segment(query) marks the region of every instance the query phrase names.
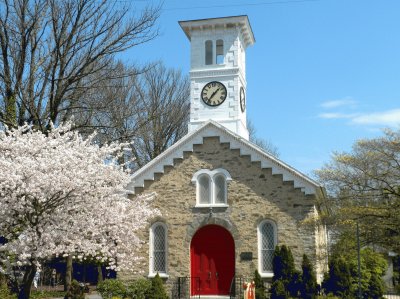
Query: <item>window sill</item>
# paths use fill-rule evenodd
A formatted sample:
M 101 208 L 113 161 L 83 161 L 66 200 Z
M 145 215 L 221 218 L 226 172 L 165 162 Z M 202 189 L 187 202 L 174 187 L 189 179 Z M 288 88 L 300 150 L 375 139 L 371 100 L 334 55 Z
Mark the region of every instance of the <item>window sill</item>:
M 196 203 L 195 208 L 227 208 L 230 206 L 226 204 L 197 204 Z
M 165 279 L 169 278 L 169 275 L 166 273 L 158 273 L 159 277 Z M 158 274 L 156 273 L 149 273 L 148 276 L 148 278 L 153 278 Z
M 260 276 L 263 278 L 272 278 L 274 276 L 273 272 L 266 272 L 264 273 L 260 273 Z

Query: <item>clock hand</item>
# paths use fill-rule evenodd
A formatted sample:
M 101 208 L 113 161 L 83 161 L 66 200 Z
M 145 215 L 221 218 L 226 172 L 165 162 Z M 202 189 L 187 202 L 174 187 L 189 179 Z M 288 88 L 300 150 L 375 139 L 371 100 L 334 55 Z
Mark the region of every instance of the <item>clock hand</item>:
M 210 97 L 209 100 L 211 100 L 219 90 L 221 88 L 219 88 L 213 92 Z

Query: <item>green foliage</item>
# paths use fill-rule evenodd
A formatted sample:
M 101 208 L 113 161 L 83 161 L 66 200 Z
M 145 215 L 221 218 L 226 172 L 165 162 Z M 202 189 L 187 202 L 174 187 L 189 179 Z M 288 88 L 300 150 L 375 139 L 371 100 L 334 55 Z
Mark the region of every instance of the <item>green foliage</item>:
M 384 283 L 381 278 L 381 277 L 375 274 L 373 274 L 370 279 L 369 282 L 367 291 L 366 289 L 363 294 L 364 298 L 369 298 L 378 299 L 383 298 L 383 296 L 385 289 Z
M 258 271 L 256 269 L 254 275 L 255 291 L 256 299 L 266 299 L 264 283 Z
M 386 271 L 387 267 L 387 263 L 385 259 L 381 254 L 376 252 L 372 249 L 367 247 L 360 250 L 361 286 L 361 290 L 364 298 L 381 298 L 385 290 L 382 278 Z M 333 247 L 332 260 L 337 259 L 343 259 L 348 265 L 350 272 L 351 287 L 353 296 L 358 296 L 358 263 L 356 239 L 353 233 L 346 232 L 342 234 L 337 243 Z
M 301 297 L 304 298 L 315 298 L 317 289 L 317 282 L 315 273 L 312 265 L 309 259 L 305 253 L 303 256 L 302 265 L 302 269 L 301 284 L 300 289 Z
M 350 298 L 350 296 L 352 289 L 351 279 L 349 266 L 345 259 L 341 258 L 334 258 L 329 263 L 329 272 L 325 274 L 324 280 L 322 286 L 327 294 L 331 293 L 336 296 L 343 298 Z
M 152 284 L 150 280 L 141 278 L 131 283 L 127 286 L 126 292 L 126 296 L 130 298 L 141 299 L 146 299 L 150 296 L 151 292 Z
M 373 244 L 394 252 L 400 253 L 400 194 L 399 190 L 400 158 L 400 129 L 395 130 L 385 130 L 383 135 L 377 138 L 360 140 L 355 143 L 350 152 L 334 153 L 330 162 L 315 173 L 318 179 L 326 188 L 329 196 L 324 204 L 329 212 L 324 222 L 332 224 L 335 230 L 347 230 L 351 229 L 354 235 L 356 220 L 360 228 L 360 236 L 362 240 L 368 240 L 369 244 Z
M 149 297 L 149 299 L 167 299 L 169 298 L 165 291 L 163 282 L 157 272 L 157 275 L 153 278 L 151 280 L 151 293 Z
M 282 247 L 276 246 L 274 253 L 273 262 L 274 281 L 275 280 L 279 280 L 281 279 L 286 280 L 290 280 L 295 272 L 295 268 L 293 255 L 292 254 L 290 248 L 284 245 L 280 246 Z
M 65 292 L 61 291 L 57 291 L 41 290 L 34 290 L 31 292 L 30 299 L 35 299 L 54 298 L 60 298 L 65 296 Z M 1 296 L 0 298 L 2 298 Z
M 125 286 L 123 282 L 117 279 L 107 279 L 102 282 L 100 282 L 97 286 L 97 290 L 101 295 L 104 298 L 108 298 L 111 296 L 118 296 L 122 298 L 125 296 L 127 291 Z
M 16 295 L 12 294 L 11 293 L 8 287 L 5 279 L 2 279 L 0 276 L 0 298 L 3 299 L 16 299 L 17 297 Z
M 281 296 L 281 283 L 274 283 L 278 281 L 282 282 L 286 295 L 290 295 L 294 297 L 298 295 L 299 287 L 300 283 L 299 282 L 300 274 L 295 268 L 294 259 L 290 249 L 287 246 L 283 245 L 280 247 L 276 246 L 274 253 L 273 262 L 273 273 L 274 271 L 273 283 L 271 289 L 272 294 L 276 294 L 278 296 Z M 278 297 L 276 298 L 282 298 Z
M 287 294 L 285 286 L 283 281 L 281 280 L 276 280 L 272 283 L 271 288 L 271 299 L 285 299 L 289 298 Z

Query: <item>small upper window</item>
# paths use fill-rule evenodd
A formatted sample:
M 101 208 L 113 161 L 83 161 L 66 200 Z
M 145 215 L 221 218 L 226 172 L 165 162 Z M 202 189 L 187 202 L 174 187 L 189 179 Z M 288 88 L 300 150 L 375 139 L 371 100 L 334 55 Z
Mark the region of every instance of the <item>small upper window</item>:
M 192 178 L 192 182 L 196 183 L 196 206 L 226 206 L 227 202 L 227 182 L 231 180 L 231 176 L 226 170 L 222 169 L 216 169 L 212 171 L 207 169 L 203 169 L 196 172 Z
M 213 42 L 211 40 L 207 40 L 205 43 L 205 64 L 208 65 L 214 64 L 213 63 Z
M 219 64 L 223 64 L 224 62 L 224 56 L 223 41 L 224 40 L 220 39 L 216 41 L 216 63 Z

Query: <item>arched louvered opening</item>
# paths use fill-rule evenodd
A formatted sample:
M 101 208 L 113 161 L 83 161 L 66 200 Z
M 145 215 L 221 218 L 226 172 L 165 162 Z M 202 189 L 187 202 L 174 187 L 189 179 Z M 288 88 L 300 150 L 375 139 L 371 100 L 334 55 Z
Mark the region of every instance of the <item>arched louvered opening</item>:
M 213 63 L 213 42 L 211 40 L 207 40 L 205 43 L 205 64 L 208 65 L 214 64 Z
M 219 64 L 223 64 L 224 62 L 224 50 L 223 41 L 224 40 L 220 39 L 216 41 L 216 63 Z

